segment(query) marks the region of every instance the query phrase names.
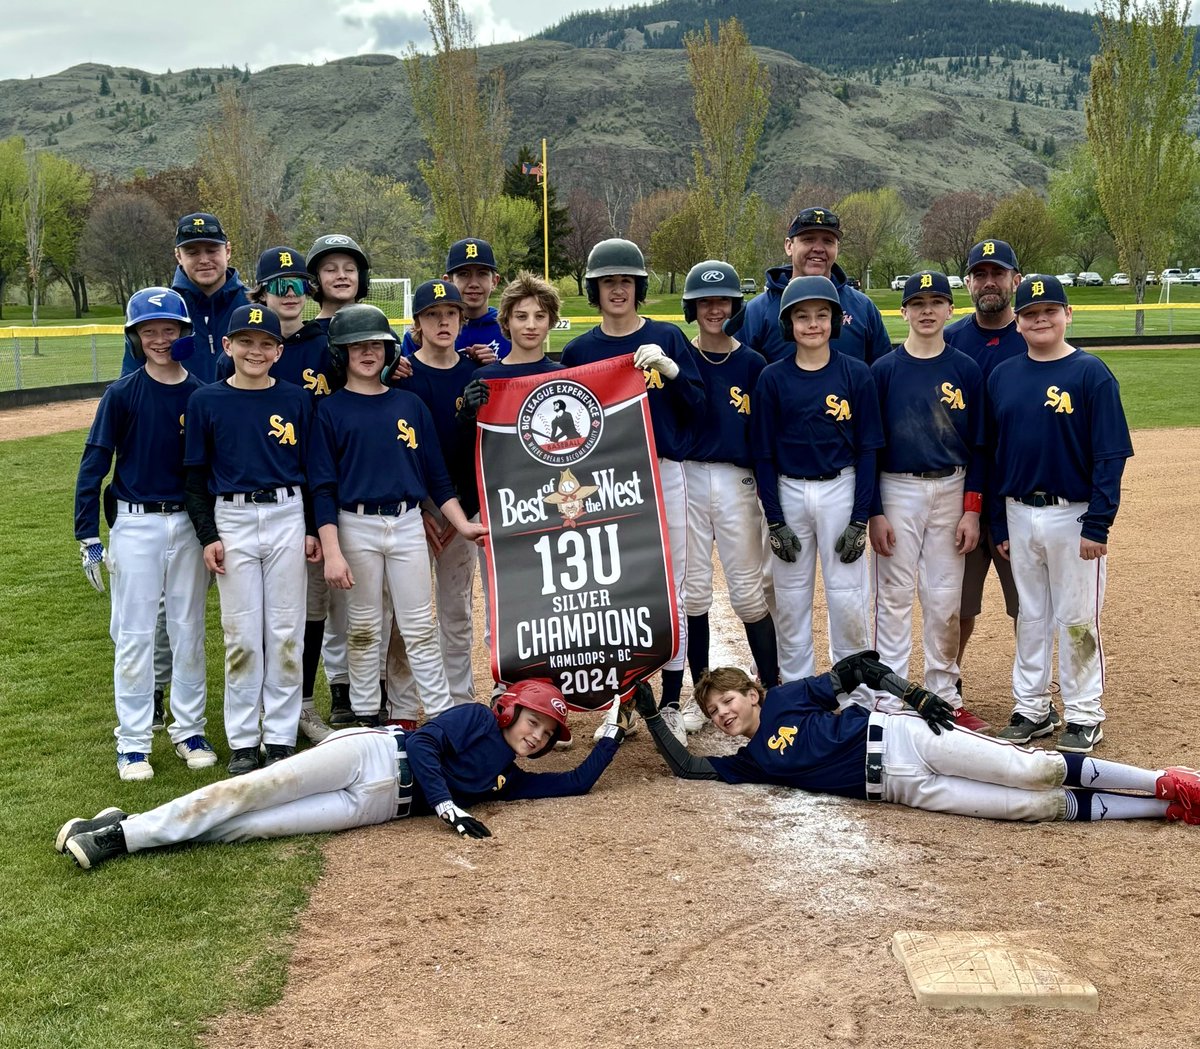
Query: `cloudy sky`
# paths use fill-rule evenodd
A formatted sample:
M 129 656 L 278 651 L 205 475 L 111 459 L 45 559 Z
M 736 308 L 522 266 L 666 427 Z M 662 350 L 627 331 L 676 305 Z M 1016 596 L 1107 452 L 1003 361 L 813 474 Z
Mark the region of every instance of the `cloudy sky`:
M 402 51 L 411 40 L 421 47 L 428 39 L 423 18 L 425 0 L 292 0 L 258 5 L 241 0 L 167 0 L 163 3 L 147 3 L 143 0 L 109 0 L 81 3 L 77 0 L 38 0 L 0 22 L 0 79 L 48 75 L 84 61 L 139 68 L 151 72 L 228 64 L 258 69 L 275 64 L 317 62 L 358 53 Z M 530 36 L 574 11 L 617 6 L 605 0 L 539 0 L 461 0 L 472 21 L 480 44 L 498 43 Z M 1094 8 L 1093 0 L 1066 0 L 1064 6 L 1081 10 Z

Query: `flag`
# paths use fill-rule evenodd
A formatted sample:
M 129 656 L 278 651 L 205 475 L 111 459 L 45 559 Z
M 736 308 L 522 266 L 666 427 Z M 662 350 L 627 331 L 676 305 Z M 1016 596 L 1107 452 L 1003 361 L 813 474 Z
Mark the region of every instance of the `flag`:
M 527 175 L 533 175 L 540 178 L 542 175 L 542 168 L 540 163 L 522 162 L 522 174 Z

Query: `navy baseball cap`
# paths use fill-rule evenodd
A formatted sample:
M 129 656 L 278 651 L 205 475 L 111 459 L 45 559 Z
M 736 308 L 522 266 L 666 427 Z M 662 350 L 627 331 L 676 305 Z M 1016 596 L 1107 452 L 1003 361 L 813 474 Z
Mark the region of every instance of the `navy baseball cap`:
M 1007 242 L 1000 240 L 985 240 L 974 245 L 969 252 L 966 269 L 968 273 L 976 266 L 983 263 L 992 263 L 1010 270 L 1018 270 L 1019 266 L 1015 253 Z
M 416 290 L 413 296 L 412 313 L 414 319 L 421 313 L 435 305 L 446 304 L 456 305 L 461 310 L 465 309 L 461 295 L 453 283 L 445 280 L 437 279 L 422 283 Z
M 1063 285 L 1054 275 L 1030 274 L 1022 280 L 1016 291 L 1014 301 L 1014 310 L 1018 313 L 1029 307 L 1044 303 L 1060 304 L 1066 308 L 1069 304 Z
M 448 251 L 445 268 L 445 273 L 450 274 L 455 270 L 470 265 L 479 265 L 498 272 L 492 247 L 487 241 L 469 238 L 458 241 L 451 245 Z
M 232 315 L 226 335 L 231 338 L 236 334 L 247 331 L 268 333 L 282 344 L 283 340 L 280 322 L 275 312 L 263 305 L 252 304 L 238 307 Z
M 788 229 L 787 237 L 791 238 L 804 231 L 817 229 L 830 231 L 840 239 L 841 235 L 840 222 L 838 216 L 828 208 L 818 207 L 810 207 L 802 210 L 793 220 Z
M 902 306 L 907 304 L 911 299 L 922 294 L 933 294 L 944 298 L 953 304 L 953 295 L 946 275 L 936 271 L 921 271 L 909 277 L 904 286 L 902 297 Z
M 278 246 L 266 250 L 259 257 L 256 269 L 255 283 L 261 284 L 276 277 L 296 276 L 309 280 L 310 276 L 307 270 L 305 256 L 292 247 Z
M 218 219 L 213 215 L 206 213 L 193 213 L 178 219 L 175 243 L 176 247 L 186 243 L 208 242 L 213 243 L 228 243 L 228 239 Z

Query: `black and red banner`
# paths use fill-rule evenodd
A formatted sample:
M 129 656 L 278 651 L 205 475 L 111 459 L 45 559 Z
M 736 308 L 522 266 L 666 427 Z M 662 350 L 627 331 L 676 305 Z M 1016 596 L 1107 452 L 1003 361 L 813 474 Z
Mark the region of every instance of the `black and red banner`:
M 534 677 L 553 681 L 573 708 L 599 709 L 665 664 L 674 653 L 677 617 L 653 435 L 643 376 L 628 355 L 583 367 L 512 380 L 488 380 L 490 398 L 478 416 L 477 469 L 482 522 L 487 526 L 493 676 L 507 683 Z

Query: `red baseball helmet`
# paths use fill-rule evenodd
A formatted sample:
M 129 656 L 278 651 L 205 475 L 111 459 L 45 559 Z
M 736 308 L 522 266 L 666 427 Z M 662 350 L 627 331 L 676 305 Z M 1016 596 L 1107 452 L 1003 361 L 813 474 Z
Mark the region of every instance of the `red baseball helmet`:
M 572 737 L 568 722 L 568 709 L 561 692 L 550 682 L 540 679 L 525 679 L 512 685 L 494 701 L 493 710 L 500 728 L 505 728 L 513 722 L 520 707 L 532 709 L 548 716 L 556 722 L 558 727 L 548 748 L 558 741 L 568 742 Z

